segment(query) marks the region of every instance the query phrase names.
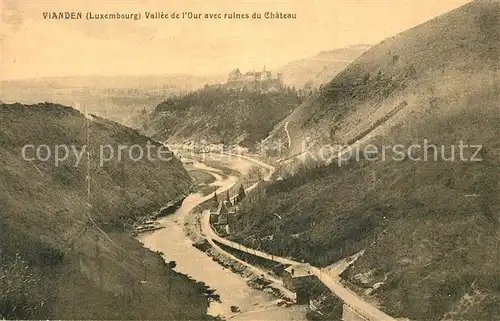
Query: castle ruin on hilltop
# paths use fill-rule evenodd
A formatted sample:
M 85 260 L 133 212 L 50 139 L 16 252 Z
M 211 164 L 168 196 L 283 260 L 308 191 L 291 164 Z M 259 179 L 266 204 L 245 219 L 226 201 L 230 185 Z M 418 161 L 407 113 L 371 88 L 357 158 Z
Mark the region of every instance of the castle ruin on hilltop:
M 252 91 L 275 92 L 280 91 L 283 87 L 283 83 L 282 74 L 278 72 L 275 76 L 271 71 L 266 70 L 265 65 L 263 70 L 259 72 L 246 72 L 244 75 L 238 68 L 229 73 L 227 81 L 225 85 L 226 89 L 247 90 Z

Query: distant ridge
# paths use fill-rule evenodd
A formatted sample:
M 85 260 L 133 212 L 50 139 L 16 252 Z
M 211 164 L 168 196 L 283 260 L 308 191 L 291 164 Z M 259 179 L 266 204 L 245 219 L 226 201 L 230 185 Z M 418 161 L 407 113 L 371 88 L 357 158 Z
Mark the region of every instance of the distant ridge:
M 298 89 L 302 89 L 309 86 L 318 87 L 322 84 L 326 83 L 332 79 L 350 63 L 356 59 L 370 48 L 370 45 L 355 45 L 350 47 L 321 51 L 315 56 L 293 61 L 278 69 L 278 71 L 282 73 L 285 84 L 292 87 L 294 86 Z

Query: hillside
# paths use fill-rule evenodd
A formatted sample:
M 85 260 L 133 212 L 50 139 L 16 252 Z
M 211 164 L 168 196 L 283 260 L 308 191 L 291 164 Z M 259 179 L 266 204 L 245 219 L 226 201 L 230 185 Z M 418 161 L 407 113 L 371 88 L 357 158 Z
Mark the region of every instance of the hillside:
M 369 49 L 370 45 L 358 45 L 345 48 L 342 48 L 320 52 L 315 56 L 293 61 L 278 69 L 283 75 L 284 81 L 286 85 L 300 89 L 317 88 L 321 85 L 327 83 L 352 62 Z
M 301 103 L 301 99 L 295 91 L 285 90 L 278 92 L 261 93 L 248 91 L 227 90 L 216 86 L 212 86 L 178 97 L 169 98 L 154 109 L 145 125 L 145 130 L 150 136 L 162 141 L 167 140 L 171 142 L 199 141 L 204 140 L 209 143 L 241 144 L 251 148 L 262 139 L 266 137 L 276 124 L 288 115 Z
M 93 116 L 88 119 L 78 111 L 69 107 L 47 103 L 38 105 L 4 104 L 0 105 L 0 181 L 0 222 L 1 226 L 0 241 L 0 316 L 10 319 L 200 319 L 206 318 L 207 302 L 203 294 L 205 287 L 172 270 L 159 255 L 144 249 L 140 243 L 129 237 L 132 225 L 137 219 L 190 192 L 191 180 L 179 161 L 173 157 L 170 161 L 158 160 L 130 158 L 126 148 L 121 159 L 117 156 L 106 158 L 110 149 L 104 148 L 100 157 L 100 146 L 136 146 L 145 148 L 149 139 L 116 123 Z M 56 166 L 54 152 L 58 149 L 61 157 Z M 70 152 L 67 158 L 62 157 L 65 144 Z M 150 148 L 152 155 L 160 148 L 159 143 Z M 40 150 L 37 158 L 35 149 L 43 145 Z M 34 146 L 26 149 L 23 157 L 23 146 Z M 85 155 L 82 151 L 89 151 L 90 159 Z M 51 154 L 47 155 L 47 147 L 51 149 Z
M 345 69 L 316 95 L 304 103 L 276 127 L 267 140 L 271 142 L 284 138 L 284 126 L 288 121 L 293 143 L 289 154 L 301 153 L 302 142 L 307 136 L 319 146 L 352 143 L 362 138 L 376 127 L 378 133 L 383 134 L 387 129 L 398 123 L 439 111 L 443 113 L 466 100 L 470 92 L 495 80 L 498 74 L 499 33 L 498 29 L 497 2 L 489 0 L 474 2 L 388 39 L 373 47 Z
M 298 174 L 270 184 L 246 199 L 237 222 L 238 233 L 232 237 L 250 246 L 257 246 L 267 251 L 308 261 L 322 267 L 366 248 L 365 254 L 343 275 L 351 287 L 395 317 L 407 317 L 413 320 L 500 320 L 499 222 L 500 218 L 500 75 L 499 71 L 500 43 L 500 1 L 476 1 L 376 45 L 329 83 L 322 92 L 308 100 L 282 123 L 288 122 L 296 146 L 306 135 L 316 139 L 319 144 L 351 144 L 359 141 L 360 156 L 338 166 L 337 162 L 311 169 L 301 169 Z M 363 148 L 372 143 L 378 154 L 363 154 Z M 283 134 L 282 126 L 274 132 L 271 140 Z M 396 153 L 392 147 L 401 145 L 404 153 Z M 460 153 L 460 144 L 470 145 Z M 271 213 L 278 213 L 283 220 L 276 219 Z M 272 242 L 263 237 L 276 235 Z

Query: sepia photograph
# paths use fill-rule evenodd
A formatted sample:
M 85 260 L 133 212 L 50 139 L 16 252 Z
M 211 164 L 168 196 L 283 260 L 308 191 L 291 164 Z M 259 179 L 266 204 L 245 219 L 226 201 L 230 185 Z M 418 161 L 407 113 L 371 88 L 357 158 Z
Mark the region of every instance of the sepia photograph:
M 0 320 L 335 321 L 500 321 L 500 0 L 73 0 L 1 0 L 0 73 Z

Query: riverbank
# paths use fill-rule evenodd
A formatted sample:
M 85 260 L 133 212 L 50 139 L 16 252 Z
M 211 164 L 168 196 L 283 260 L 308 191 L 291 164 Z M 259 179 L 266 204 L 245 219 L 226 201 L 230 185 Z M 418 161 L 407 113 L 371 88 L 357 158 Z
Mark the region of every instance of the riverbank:
M 277 313 L 275 307 L 282 307 L 290 313 L 285 318 L 295 320 L 305 320 L 305 316 L 307 312 L 306 306 L 300 306 L 294 305 L 295 301 L 295 294 L 284 287 L 276 276 L 272 276 L 269 270 L 259 265 L 252 265 L 232 254 L 224 249 L 222 244 L 212 246 L 201 233 L 200 220 L 204 211 L 209 210 L 212 204 L 211 198 L 195 207 L 187 214 L 184 226 L 184 231 L 193 242 L 193 246 L 204 252 L 211 257 L 219 264 L 244 278 L 249 286 L 253 288 L 270 294 L 274 296 L 276 300 L 264 309 L 248 312 L 248 318 L 261 316 L 265 317 L 268 310 L 267 319 L 274 313 Z M 269 177 L 271 173 L 268 168 L 263 168 L 250 161 L 253 165 L 248 172 L 241 168 L 230 169 L 239 173 L 239 181 L 234 185 L 238 187 L 242 179 L 247 184 L 249 189 L 265 177 Z M 261 174 L 255 175 L 256 167 Z M 242 320 L 246 320 L 246 316 L 241 315 Z M 234 190 L 234 186 L 228 191 Z M 219 170 L 222 167 L 217 166 Z M 210 167 L 214 164 L 210 163 Z
M 209 315 L 222 317 L 226 319 L 239 320 L 252 320 L 256 318 L 260 320 L 305 320 L 305 306 L 295 306 L 285 307 L 287 301 L 279 298 L 280 294 L 276 296 L 271 288 L 263 291 L 262 281 L 257 277 L 251 275 L 242 267 L 214 251 L 207 246 L 203 252 L 192 246 L 196 242 L 202 245 L 203 239 L 196 226 L 199 226 L 197 213 L 203 207 L 205 202 L 211 200 L 211 195 L 207 196 L 197 193 L 193 193 L 188 196 L 177 212 L 158 221 L 166 228 L 139 236 L 139 240 L 147 247 L 155 251 L 160 251 L 166 261 L 176 261 L 176 270 L 193 278 L 204 282 L 214 289 L 220 298 L 220 302 L 211 302 L 208 309 Z M 217 185 L 217 193 L 222 194 L 238 182 L 238 177 L 219 175 L 220 177 L 212 184 Z M 224 161 L 234 168 L 243 168 L 242 173 L 256 165 L 248 161 L 240 159 L 234 163 Z
M 194 247 L 210 256 L 215 262 L 237 274 L 244 278 L 249 286 L 253 288 L 273 295 L 277 300 L 278 306 L 284 306 L 289 307 L 295 303 L 295 294 L 283 287 L 278 280 L 274 279 L 268 274 L 267 270 L 252 266 L 251 265 L 228 252 L 223 249 L 221 244 L 214 248 L 199 232 L 199 215 L 197 215 L 195 209 L 189 216 L 194 219 L 194 224 L 185 224 L 184 229 L 186 233 L 191 238 Z
M 225 318 L 237 321 L 250 320 L 291 320 L 302 321 L 307 320 L 306 315 L 308 310 L 306 305 L 295 305 L 295 294 L 289 291 L 278 282 L 273 282 L 264 276 L 265 274 L 259 274 L 258 269 L 251 266 L 247 263 L 228 253 L 223 252 L 220 248 L 215 248 L 210 245 L 203 236 L 185 225 L 186 229 L 191 236 L 197 242 L 192 244 L 213 259 L 218 264 L 243 278 L 249 287 L 271 295 L 274 299 L 266 304 L 255 304 L 253 309 L 242 313 L 235 313 L 231 315 L 226 315 Z M 195 213 L 192 213 L 191 217 L 196 217 Z
M 118 233 L 108 233 L 109 238 L 123 249 L 123 253 L 114 252 L 110 243 L 103 238 L 97 240 L 103 250 L 96 256 L 80 251 L 75 252 L 73 258 L 68 260 L 65 265 L 70 270 L 61 272 L 61 277 L 54 291 L 59 299 L 53 309 L 57 312 L 57 318 L 68 319 L 85 317 L 91 319 L 140 319 L 146 317 L 152 319 L 174 318 L 179 320 L 196 318 L 202 320 L 214 320 L 207 315 L 208 307 L 208 289 L 207 285 L 175 271 L 172 266 L 165 261 L 159 253 L 144 248 L 141 243 L 130 237 L 130 231 Z M 70 271 L 76 266 L 83 273 L 84 277 L 80 277 L 77 273 Z M 87 279 L 91 279 L 94 283 L 88 284 Z M 92 297 L 84 294 L 93 293 Z M 178 307 L 189 307 L 183 310 Z

